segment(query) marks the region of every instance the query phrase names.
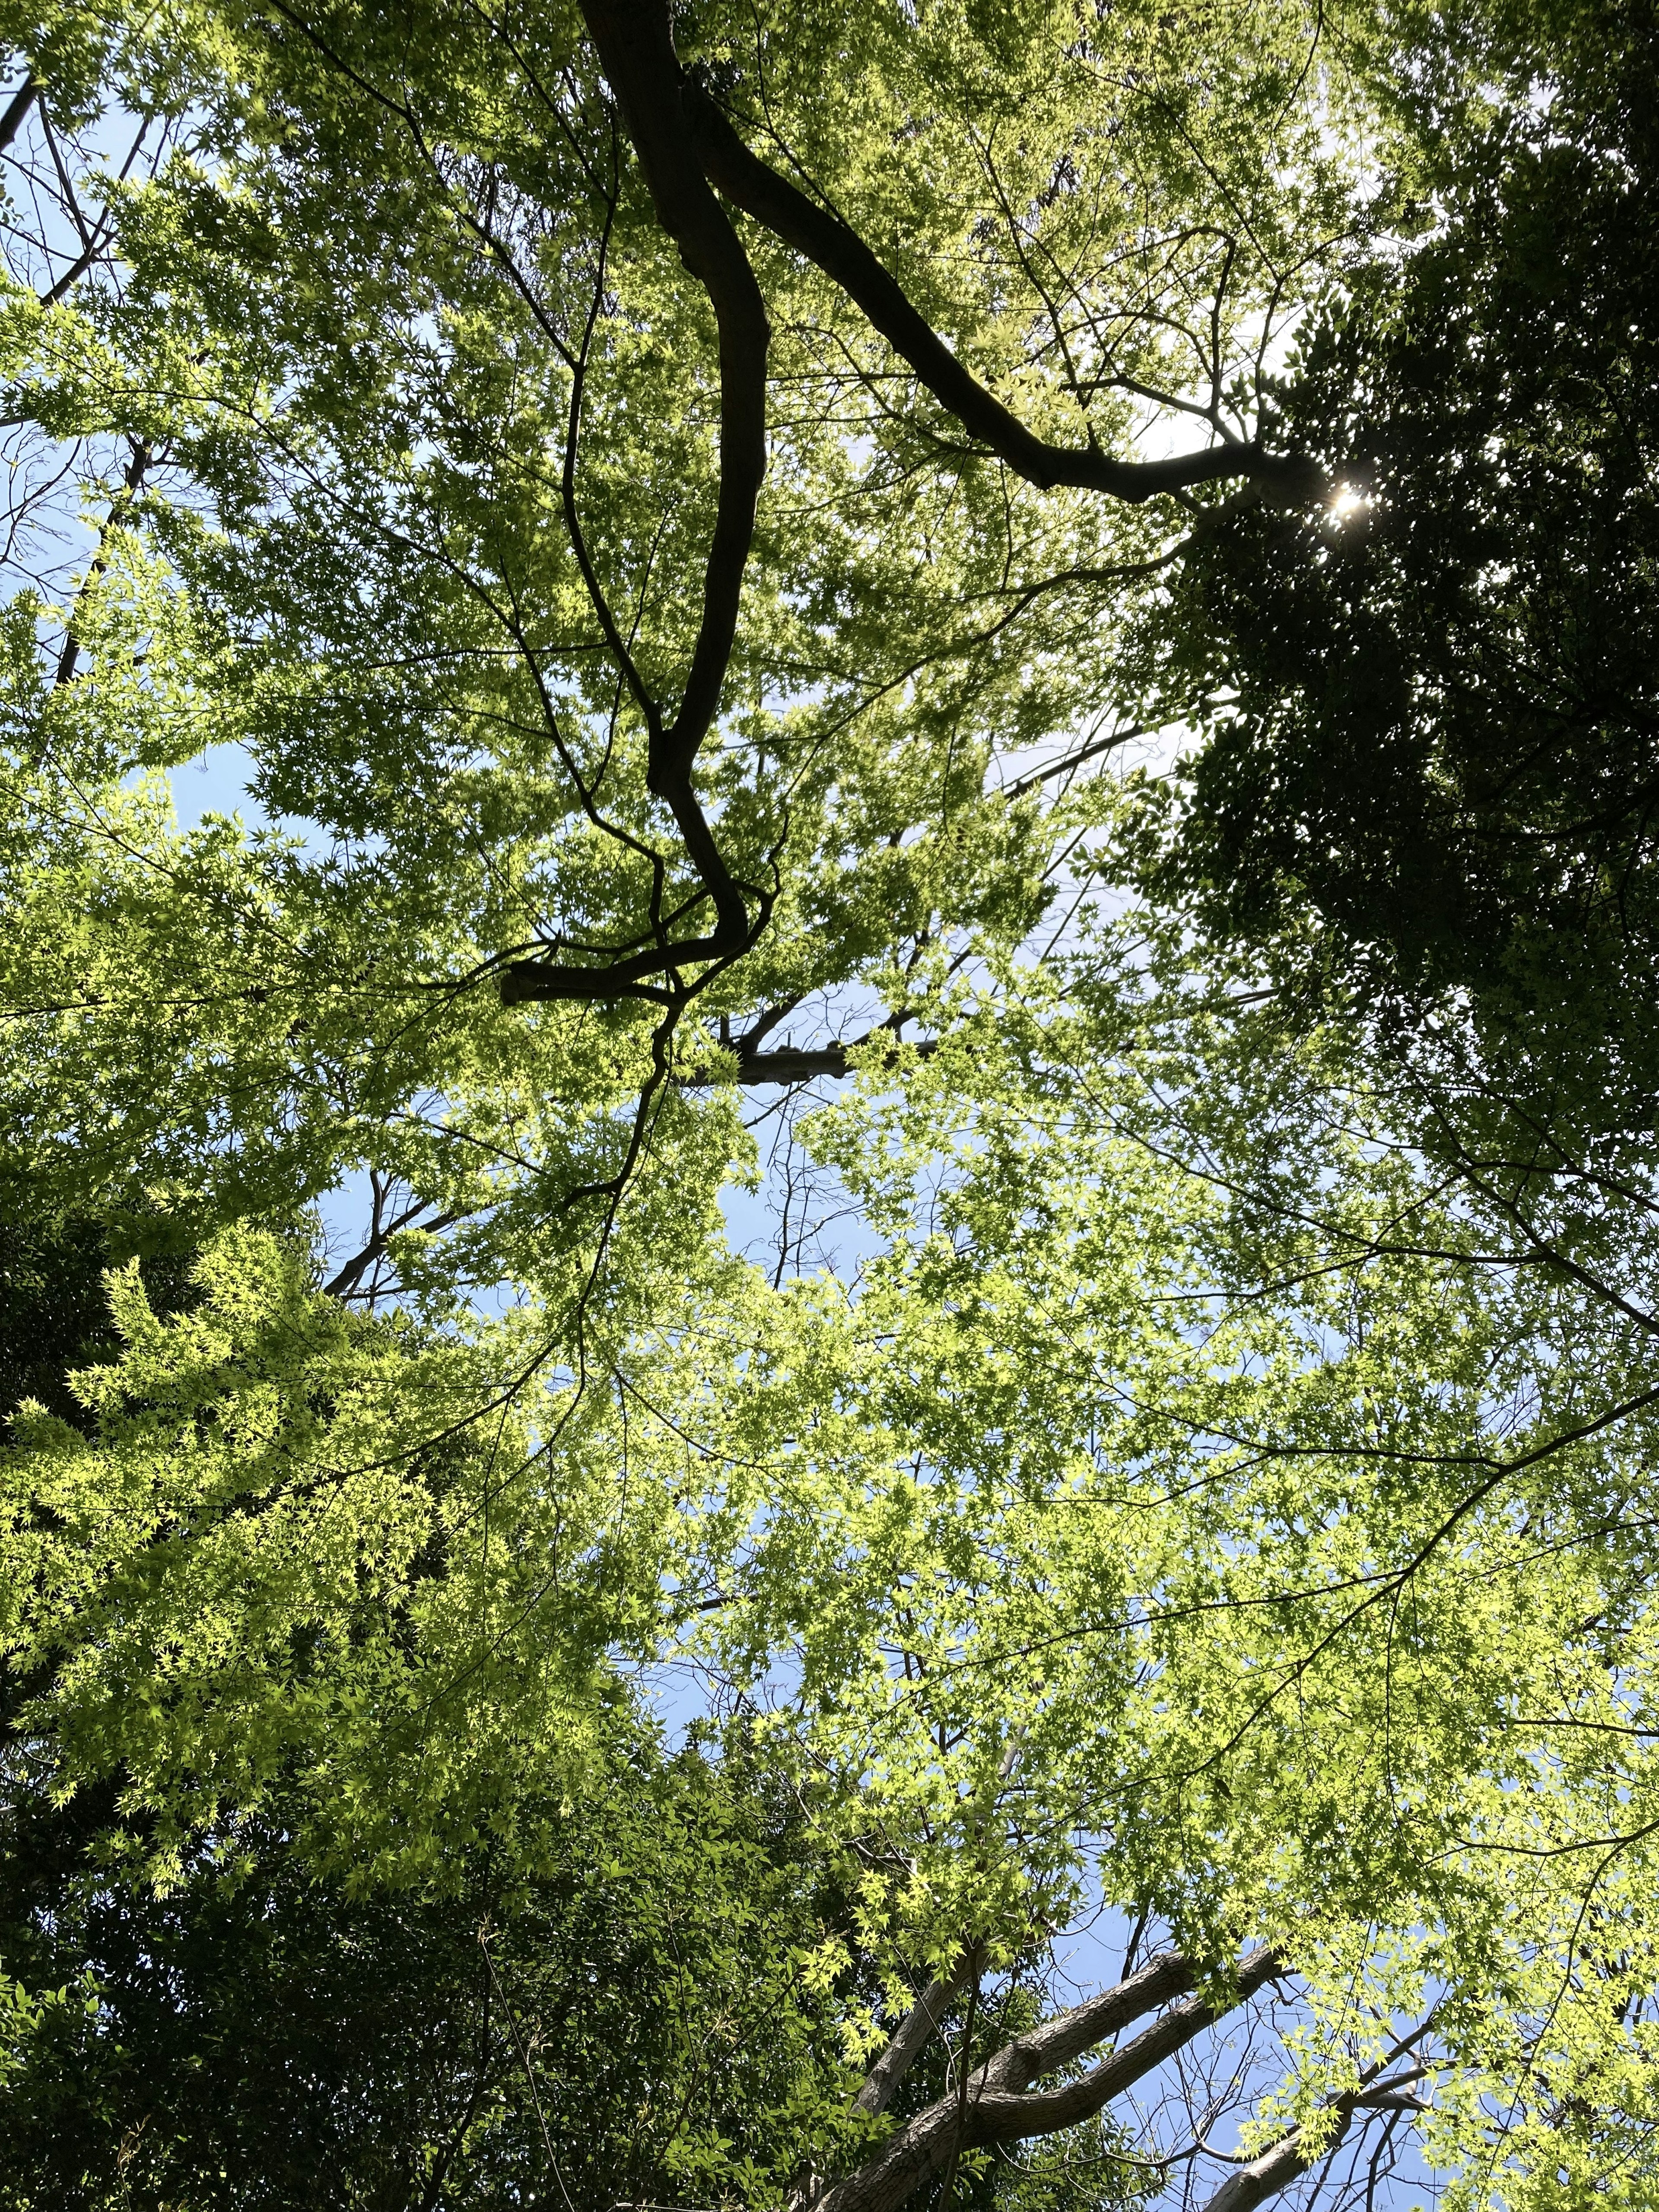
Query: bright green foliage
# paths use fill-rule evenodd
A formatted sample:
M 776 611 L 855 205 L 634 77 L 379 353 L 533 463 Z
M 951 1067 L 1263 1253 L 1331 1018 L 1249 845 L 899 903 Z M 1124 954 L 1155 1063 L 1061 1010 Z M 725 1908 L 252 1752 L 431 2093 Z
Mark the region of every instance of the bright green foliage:
M 319 20 L 188 12 L 143 19 L 183 137 L 149 183 L 118 201 L 124 277 L 46 310 L 15 294 L 3 334 L 16 408 L 57 435 L 141 441 L 151 459 L 73 614 L 84 674 L 51 690 L 26 649 L 37 602 L 17 605 L 13 714 L 46 780 L 17 796 L 19 838 L 67 840 L 82 877 L 18 884 L 8 999 L 58 1010 L 29 1042 L 109 1115 L 145 1116 L 144 1157 L 239 1212 L 301 1200 L 371 1162 L 445 1213 L 508 1199 L 526 1162 L 530 1212 L 618 1168 L 657 1018 L 640 1000 L 495 1017 L 480 967 L 538 947 L 613 946 L 699 896 L 641 781 L 643 730 L 608 624 L 642 684 L 672 694 L 696 630 L 714 467 L 708 311 L 643 200 L 574 15 L 537 10 L 520 24 L 445 8 L 408 20 L 343 9 Z M 878 365 L 867 333 L 821 276 L 756 240 L 774 327 L 772 454 L 718 734 L 702 773 L 733 872 L 773 904 L 755 952 L 698 984 L 706 1011 L 734 1022 L 853 979 L 883 989 L 916 940 L 975 929 L 1018 942 L 1039 910 L 1043 841 L 982 795 L 988 753 L 1060 732 L 1107 684 L 1115 642 L 1098 616 L 1113 574 L 1167 550 L 1170 514 L 1022 488 L 968 454 Z M 1183 27 L 1147 16 L 1078 40 L 1070 9 L 930 13 L 921 26 L 875 9 L 683 27 L 683 48 L 768 116 L 962 348 L 1054 435 L 1121 438 L 1150 390 L 1227 381 L 1314 233 L 1346 222 L 1340 164 L 1314 158 L 1319 118 L 1292 96 L 1306 55 L 1296 15 L 1205 21 L 1208 81 L 1187 66 Z M 316 826 L 307 850 L 229 843 L 210 830 L 176 852 L 108 780 L 198 750 L 205 727 L 249 749 L 259 802 Z M 121 1180 L 140 1132 L 105 1157 L 22 1077 L 10 1110 L 35 1131 L 33 1171 Z M 1243 114 L 1255 117 L 1295 182 L 1265 190 Z M 994 197 L 988 226 L 950 181 L 966 173 Z M 1031 325 L 1063 321 L 1023 370 Z M 485 1280 L 509 1264 L 493 1244 L 477 1261 Z
M 781 1426 L 788 1448 L 740 1497 L 748 1540 L 723 1576 L 735 1602 L 711 1634 L 729 1667 L 780 1644 L 794 1650 L 815 1753 L 839 1778 L 851 1818 L 927 1836 L 915 1873 L 947 1921 L 1059 1885 L 1094 1850 L 1124 1900 L 1152 1901 L 1196 1948 L 1225 1948 L 1243 1925 L 1274 1933 L 1310 1977 L 1306 2097 L 1330 2092 L 1361 1985 L 1383 2021 L 1441 1991 L 1438 2026 L 1464 2063 L 1436 2127 L 1449 2163 L 1480 2135 L 1482 2094 L 1508 2107 L 1500 2160 L 1520 2167 L 1577 2111 L 1591 2164 L 1620 2157 L 1632 2203 L 1652 2185 L 1653 2027 L 1629 2008 L 1650 1990 L 1658 1804 L 1649 1735 L 1656 1652 L 1650 1518 L 1644 1510 L 1652 1414 L 1609 1427 L 1577 1359 L 1540 1360 L 1563 1318 L 1534 1277 L 1498 1286 L 1475 1264 L 1480 1227 L 1442 1207 L 1376 1123 L 1377 1101 L 1331 1088 L 1334 1067 L 1258 1023 L 1215 1026 L 1195 1012 L 1186 1030 L 1114 1062 L 1088 1021 L 1027 1032 L 1037 1066 L 970 1024 L 908 1083 L 903 1097 L 833 1109 L 819 1137 L 891 1242 L 850 1304 L 804 1285 L 751 1373 L 741 1455 Z M 1606 1344 L 1596 1392 L 1651 1397 L 1659 1377 L 1642 1339 L 1625 1356 Z M 1226 1155 L 1243 1127 L 1255 1152 L 1244 1192 Z M 1278 1176 L 1312 1202 L 1263 1209 Z M 1536 2086 L 1514 2104 L 1522 2051 Z
M 52 1686 L 20 1720 L 50 1731 L 52 1790 L 120 1772 L 125 1808 L 149 1815 L 157 1871 L 165 1875 L 185 1838 L 274 1786 L 314 1795 L 314 1846 L 324 1857 L 411 1878 L 439 1850 L 510 1824 L 519 1773 L 528 1764 L 549 1790 L 580 1786 L 598 1713 L 616 1698 L 603 1655 L 649 1645 L 661 1577 L 682 1567 L 685 1446 L 660 1426 L 630 1425 L 631 1403 L 681 1402 L 702 1375 L 663 1334 L 614 1350 L 590 1327 L 589 1348 L 605 1378 L 583 1387 L 554 1367 L 534 1311 L 439 1335 L 354 1312 L 307 1286 L 304 1258 L 264 1234 L 225 1231 L 197 1262 L 190 1310 L 159 1321 L 132 1264 L 108 1281 L 123 1356 L 74 1378 L 94 1434 L 25 1405 L 5 1466 L 9 1601 L 3 1633 L 15 1670 Z M 714 1307 L 739 1271 L 726 1261 L 702 1285 Z
M 1531 1093 L 1455 1006 L 1403 1061 L 1330 990 L 1285 1006 L 1255 965 L 1113 889 L 1147 835 L 1145 793 L 1033 772 L 1033 745 L 1099 749 L 1156 675 L 1177 714 L 1223 670 L 1158 596 L 1183 560 L 1178 612 L 1329 600 L 1336 542 L 1203 479 L 1138 502 L 1023 478 L 963 425 L 817 260 L 749 216 L 727 224 L 769 319 L 763 480 L 714 707 L 677 785 L 661 758 L 710 625 L 736 437 L 730 319 L 665 209 L 594 41 L 627 10 L 287 6 L 4 19 L 45 104 L 14 121 L 41 176 L 142 116 L 149 162 L 82 187 L 115 243 L 78 266 L 48 221 L 0 297 L 19 574 L 0 635 L 0 1188 L 14 1423 L 0 1462 L 0 1584 L 15 2151 L 9 2203 L 339 2203 L 777 2206 L 810 2175 L 838 2178 L 1047 2005 L 1060 1932 L 1096 1899 L 1174 1935 L 1220 1996 L 1243 1945 L 1276 1944 L 1299 1991 L 1268 2069 L 1239 2078 L 1255 2149 L 1293 2128 L 1311 2166 L 1404 2037 L 1415 2124 L 1471 2208 L 1654 2203 L 1656 1879 L 1651 1126 L 1604 1114 L 1573 1024 Z M 1371 376 L 1434 460 L 1444 362 L 1519 351 L 1510 247 L 1560 182 L 1490 59 L 1557 33 L 1230 4 L 696 9 L 673 23 L 694 93 L 865 242 L 944 343 L 1030 430 L 1103 465 L 1146 442 L 1255 450 L 1263 360 L 1329 282 L 1349 283 L 1279 410 L 1312 444 Z M 733 1257 L 720 1208 L 761 1179 L 744 1085 L 824 1029 L 866 1042 L 787 1162 L 833 1179 L 857 1224 L 821 1272 Z M 1178 2191 L 1182 2147 L 1107 2115 L 1024 2151 L 968 2155 L 933 2201 L 1045 2212 Z M 883 2119 L 848 2098 L 919 1987 L 975 1943 L 987 1967 Z M 1382 529 L 1367 541 L 1394 596 L 1329 645 L 1330 696 L 1369 650 L 1444 647 Z M 167 775 L 213 744 L 240 746 L 261 822 L 176 823 Z M 1396 296 L 1348 264 L 1425 180 L 1464 178 Z M 1306 896 L 1273 863 L 1276 951 L 1307 952 Z M 1470 444 L 1510 386 L 1471 374 L 1455 436 Z M 263 2007 L 283 2020 L 268 2067 L 226 2069 Z M 1251 695 L 1252 775 L 1285 733 Z M 297 1992 L 320 1975 L 333 1991 L 313 2038 Z M 1435 320 L 1475 257 L 1469 321 Z M 1298 727 L 1330 795 L 1328 722 Z

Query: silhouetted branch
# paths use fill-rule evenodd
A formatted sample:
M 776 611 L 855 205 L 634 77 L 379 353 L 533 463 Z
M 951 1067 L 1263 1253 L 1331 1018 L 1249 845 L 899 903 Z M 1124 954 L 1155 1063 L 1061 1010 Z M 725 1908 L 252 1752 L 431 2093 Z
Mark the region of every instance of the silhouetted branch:
M 1044 489 L 1064 485 L 1097 490 L 1133 503 L 1212 482 L 1241 478 L 1291 500 L 1310 497 L 1324 487 L 1323 472 L 1306 457 L 1269 455 L 1253 441 L 1227 440 L 1197 453 L 1153 461 L 1125 461 L 1088 448 L 1066 448 L 1039 439 L 992 394 L 946 346 L 895 279 L 853 230 L 754 155 L 709 94 L 689 77 L 683 80 L 683 99 L 708 178 L 729 199 L 816 264 L 844 290 L 930 392 L 969 432 L 1027 480 Z
M 12 96 L 0 117 L 0 153 L 9 147 L 25 120 L 39 94 L 40 88 L 32 73 L 26 76 L 22 84 Z

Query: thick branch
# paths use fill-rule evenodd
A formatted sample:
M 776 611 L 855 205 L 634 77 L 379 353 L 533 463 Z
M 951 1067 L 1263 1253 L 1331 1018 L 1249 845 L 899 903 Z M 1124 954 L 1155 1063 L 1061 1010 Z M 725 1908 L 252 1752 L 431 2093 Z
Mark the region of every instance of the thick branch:
M 1073 2082 L 1037 2094 L 1020 2093 L 1041 2072 L 1055 2070 L 1196 1978 L 1190 1962 L 1178 1958 L 1160 1958 L 1103 1996 L 1060 2016 L 998 2052 L 969 2079 L 965 2090 L 944 2096 L 910 2120 L 859 2172 L 834 2185 L 818 2200 L 817 2212 L 893 2212 L 963 2150 L 1054 2133 L 1088 2118 L 1285 1969 L 1274 1953 L 1262 1949 L 1243 1963 L 1235 1995 L 1218 2004 L 1204 1996 L 1185 1996 L 1148 2029 Z
M 1253 442 L 1227 441 L 1198 453 L 1155 461 L 1124 462 L 1097 451 L 1057 447 L 1037 437 L 988 391 L 945 345 L 895 279 L 854 231 L 755 156 L 707 92 L 688 80 L 682 94 L 708 177 L 726 197 L 816 264 L 845 291 L 938 401 L 1023 477 L 1044 489 L 1063 485 L 1094 489 L 1133 503 L 1205 483 L 1242 478 L 1289 498 L 1307 497 L 1323 486 L 1322 472 L 1306 458 L 1268 455 Z
M 0 153 L 9 147 L 38 96 L 40 88 L 31 71 L 9 101 L 3 112 L 0 113 Z
M 847 1046 L 836 1042 L 819 1048 L 783 1047 L 769 1049 L 750 1046 L 745 1040 L 734 1040 L 729 1048 L 737 1060 L 735 1080 L 739 1086 L 774 1084 L 792 1085 L 822 1078 L 843 1079 L 850 1073 Z M 704 1063 L 676 1076 L 683 1088 L 710 1087 L 726 1079 L 722 1071 Z
M 631 997 L 676 1009 L 691 995 L 677 975 L 681 966 L 718 961 L 727 963 L 752 946 L 769 922 L 775 902 L 775 893 L 757 892 L 752 920 L 743 908 L 741 896 L 733 891 L 744 916 L 742 934 L 734 940 L 718 921 L 714 931 L 699 938 L 664 942 L 652 950 L 586 968 L 535 960 L 514 961 L 501 970 L 501 995 L 507 1006 L 532 1000 L 605 1004 Z M 647 979 L 665 974 L 671 983 L 654 982 Z
M 644 980 L 660 974 L 674 961 L 696 962 L 718 956 L 711 937 L 672 945 L 666 954 L 658 950 L 589 969 L 532 960 L 515 961 L 501 971 L 501 994 L 503 1004 L 511 1005 L 538 1000 L 584 1003 L 610 1003 L 626 998 L 639 998 L 669 1006 L 676 995 L 665 986 Z
M 1233 2171 L 1204 2209 L 1204 2212 L 1249 2212 L 1290 2185 L 1342 2141 L 1352 2124 L 1355 2100 L 1346 2097 L 1334 2102 L 1337 2124 L 1334 2136 L 1322 2139 L 1316 2151 L 1309 2152 L 1302 2132 L 1297 2130 L 1248 2164 Z
M 1255 1953 L 1241 1971 L 1238 1993 L 1230 2004 L 1218 2006 L 1204 1996 L 1189 1996 L 1173 2005 L 1153 2026 L 1074 2081 L 1049 2091 L 1021 2094 L 988 2086 L 978 2100 L 975 2118 L 980 2142 L 1005 2142 L 1057 2132 L 1093 2117 L 1107 2104 L 1283 1970 L 1281 1962 L 1269 1950 Z M 1063 2062 L 1051 2057 L 1047 2063 L 1050 2068 Z
M 817 1048 L 780 1047 L 769 1049 L 750 1045 L 746 1039 L 733 1040 L 729 1048 L 738 1060 L 734 1081 L 739 1085 L 793 1085 L 823 1078 L 842 1080 L 853 1072 L 848 1053 L 871 1039 L 857 1039 L 854 1046 L 836 1042 Z M 725 1079 L 718 1070 L 704 1063 L 675 1077 L 683 1088 L 711 1087 Z M 919 1057 L 927 1057 L 938 1049 L 934 1040 L 918 1040 L 910 1048 Z
M 716 714 L 732 649 L 766 457 L 766 394 L 769 326 L 761 293 L 741 242 L 705 177 L 680 99 L 682 72 L 673 48 L 667 0 L 583 0 L 583 15 L 637 155 L 656 215 L 713 304 L 719 336 L 720 393 L 720 482 L 714 528 L 705 568 L 702 615 L 678 712 L 670 723 L 650 713 L 647 785 L 672 811 L 688 856 L 714 906 L 714 927 L 706 934 L 589 969 L 541 962 L 518 962 L 505 971 L 501 996 L 509 1004 L 531 1000 L 600 1000 L 629 995 L 670 1000 L 672 994 L 642 981 L 685 965 L 732 957 L 750 947 L 770 910 L 764 898 L 753 919 L 694 789 L 694 762 Z
M 690 787 L 692 764 L 715 714 L 735 634 L 742 582 L 753 534 L 757 502 L 766 465 L 766 389 L 769 325 L 758 284 L 735 230 L 708 185 L 680 97 L 683 74 L 673 48 L 667 0 L 584 0 L 584 18 L 619 104 L 659 219 L 714 306 L 719 335 L 720 386 L 720 476 L 715 526 L 705 570 L 703 615 L 678 714 L 671 725 L 652 732 L 647 776 L 650 787 L 673 808 L 692 860 L 714 896 L 720 923 L 735 950 L 747 931 L 746 915 Z
M 1198 1975 L 1194 1962 L 1178 1953 L 1160 1954 L 1112 1989 L 1039 2025 L 996 2053 L 983 2069 L 987 2086 L 1001 2090 L 1024 2090 L 1034 2081 L 1067 2064 L 1143 2014 L 1189 1993 Z

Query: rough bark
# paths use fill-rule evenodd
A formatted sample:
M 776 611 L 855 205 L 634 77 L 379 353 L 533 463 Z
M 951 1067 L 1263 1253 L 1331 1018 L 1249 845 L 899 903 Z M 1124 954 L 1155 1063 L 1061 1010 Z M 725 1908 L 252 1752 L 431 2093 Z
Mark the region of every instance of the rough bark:
M 934 2032 L 951 2000 L 979 1973 L 984 1954 L 975 1946 L 965 1950 L 949 1975 L 935 1978 L 904 2019 L 854 2100 L 856 2110 L 872 2118 L 884 2111 Z
M 1204 2212 L 1249 2212 L 1284 2190 L 1310 2170 L 1317 2158 L 1327 2156 L 1342 2141 L 1352 2122 L 1353 2101 L 1345 2099 L 1337 2105 L 1338 2124 L 1334 2136 L 1323 2140 L 1317 2153 L 1307 2155 L 1299 2130 L 1229 2175 L 1206 2205 Z
M 1050 2090 L 1027 2094 L 1025 2085 L 1073 2062 L 1109 2034 L 1194 1983 L 1198 1976 L 1191 1961 L 1170 1954 L 1154 1960 L 1116 1989 L 1035 2029 L 993 2056 L 966 2082 L 915 2116 L 856 2173 L 834 2185 L 817 2199 L 817 2212 L 895 2212 L 927 2181 L 963 2151 L 1051 2134 L 1085 2120 L 1285 1969 L 1275 1954 L 1264 1948 L 1242 1963 L 1233 1996 L 1218 2002 L 1203 1995 L 1181 1996 L 1152 2026 L 1076 2080 Z
M 1113 1989 L 1048 2020 L 1012 2042 L 988 2061 L 983 2070 L 988 2086 L 1001 2090 L 1024 2090 L 1036 2079 L 1066 2064 L 1144 2014 L 1190 1993 L 1198 1974 L 1193 1960 L 1177 1953 L 1158 1954 Z

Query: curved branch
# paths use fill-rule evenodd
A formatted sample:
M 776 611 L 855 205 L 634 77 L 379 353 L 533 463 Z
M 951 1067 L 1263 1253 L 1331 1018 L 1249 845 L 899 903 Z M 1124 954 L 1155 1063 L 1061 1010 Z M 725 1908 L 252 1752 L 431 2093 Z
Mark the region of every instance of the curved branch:
M 708 292 L 718 324 L 720 385 L 720 475 L 715 526 L 705 568 L 703 613 L 678 713 L 671 726 L 652 732 L 647 783 L 673 810 L 690 857 L 714 897 L 722 950 L 738 950 L 749 927 L 746 910 L 690 787 L 691 768 L 716 712 L 735 635 L 742 583 L 753 536 L 757 502 L 766 465 L 766 387 L 770 328 L 759 286 L 733 226 L 710 188 L 680 95 L 683 75 L 673 46 L 667 0 L 584 0 L 583 15 L 633 141 L 658 218 L 680 250 L 681 260 Z
M 679 100 L 680 68 L 673 49 L 666 0 L 584 0 L 584 18 L 635 144 L 658 217 L 712 300 L 720 335 L 721 403 L 720 474 L 715 527 L 706 568 L 703 614 L 678 715 L 665 728 L 649 700 L 641 699 L 649 730 L 647 785 L 673 812 L 687 854 L 715 909 L 714 928 L 703 936 L 591 969 L 538 960 L 516 961 L 502 970 L 502 999 L 508 1005 L 537 999 L 599 1002 L 623 997 L 644 998 L 672 1008 L 682 994 L 641 979 L 707 961 L 729 961 L 750 949 L 769 919 L 771 901 L 761 894 L 752 918 L 744 892 L 728 868 L 691 783 L 696 756 L 715 714 L 729 658 L 766 457 L 765 410 L 769 326 L 759 289 L 737 234 L 702 173 Z M 400 118 L 430 163 L 432 155 L 414 111 L 363 76 L 284 0 L 270 0 L 274 9 L 359 91 Z M 522 277 L 488 228 L 473 219 L 469 226 L 524 293 Z M 527 299 L 544 333 L 570 358 L 532 297 Z M 612 623 L 607 632 L 613 652 L 621 644 Z M 624 646 L 617 656 L 626 675 L 630 663 Z
M 702 961 L 729 961 L 749 950 L 765 925 L 772 902 L 761 894 L 752 917 L 744 887 L 732 876 L 693 786 L 694 763 L 715 716 L 730 658 L 766 459 L 766 401 L 769 325 L 757 283 L 735 230 L 707 181 L 679 96 L 683 76 L 673 46 L 667 0 L 583 0 L 583 16 L 635 149 L 657 217 L 714 305 L 719 337 L 720 391 L 720 482 L 714 528 L 705 567 L 702 615 L 678 711 L 668 723 L 641 695 L 648 726 L 647 787 L 671 808 L 687 854 L 714 907 L 714 927 L 704 935 L 589 969 L 534 961 L 515 963 L 503 975 L 502 1000 L 603 1000 L 628 994 L 676 1004 L 678 994 L 642 980 Z
M 1044 489 L 1064 486 L 1097 490 L 1133 504 L 1209 482 L 1242 478 L 1283 497 L 1298 500 L 1321 490 L 1325 481 L 1317 464 L 1304 457 L 1269 455 L 1253 441 L 1225 441 L 1200 452 L 1154 461 L 1124 461 L 1097 450 L 1061 447 L 1038 438 L 992 394 L 946 346 L 895 279 L 851 228 L 757 158 L 705 89 L 685 79 L 681 96 L 708 178 L 726 198 L 813 263 L 842 288 L 933 394 L 968 430 L 1026 480 Z

